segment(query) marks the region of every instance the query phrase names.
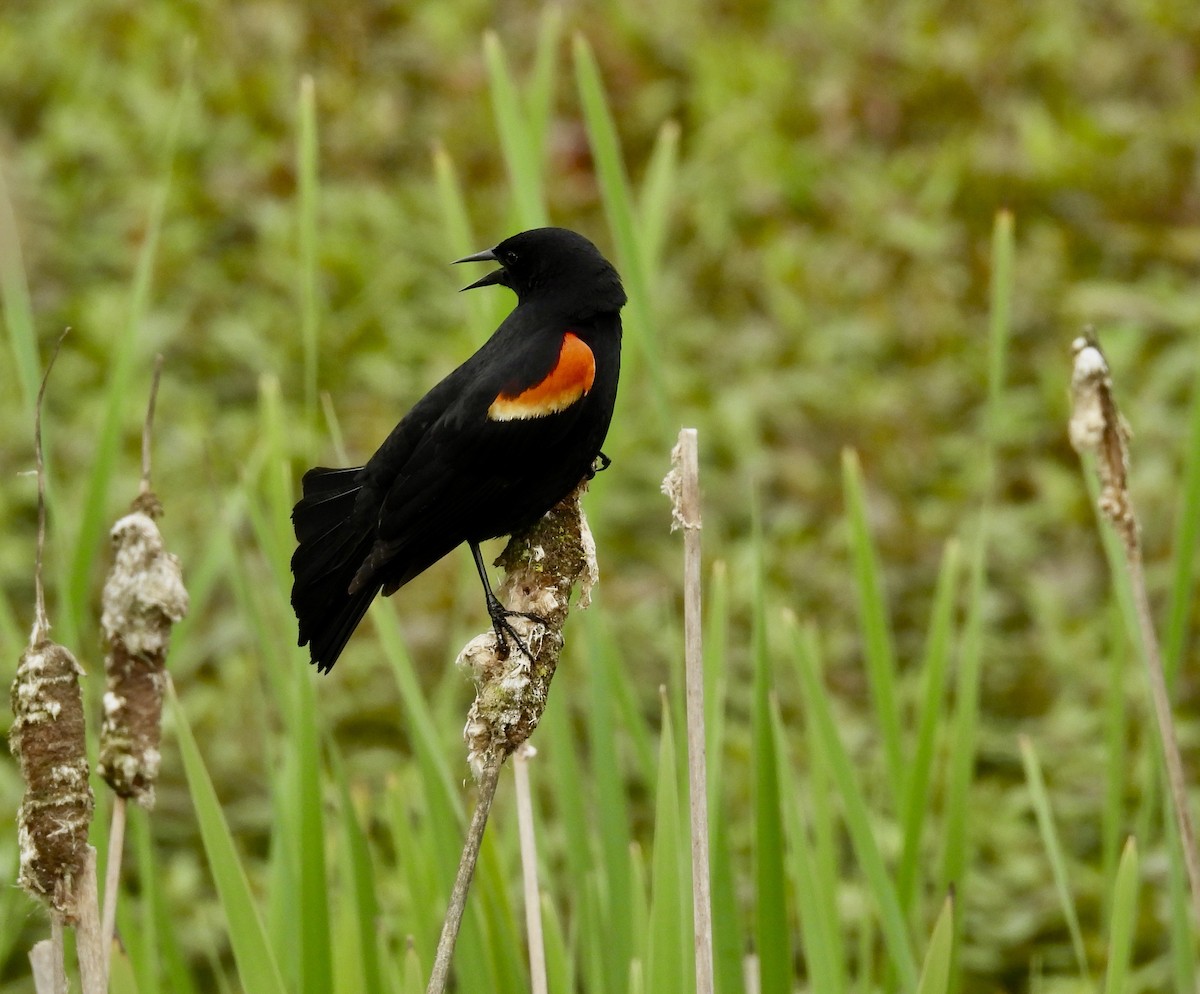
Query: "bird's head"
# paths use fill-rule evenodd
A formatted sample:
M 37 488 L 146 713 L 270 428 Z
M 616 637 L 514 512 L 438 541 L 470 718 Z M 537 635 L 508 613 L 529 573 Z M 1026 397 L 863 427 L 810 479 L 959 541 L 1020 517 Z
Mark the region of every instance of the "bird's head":
M 467 290 L 490 285 L 502 285 L 514 290 L 520 302 L 557 299 L 578 304 L 579 318 L 592 313 L 618 312 L 627 300 L 619 275 L 590 240 L 568 229 L 545 227 L 523 232 L 506 239 L 493 248 L 459 259 L 456 263 L 494 261 L 501 267 L 462 289 Z

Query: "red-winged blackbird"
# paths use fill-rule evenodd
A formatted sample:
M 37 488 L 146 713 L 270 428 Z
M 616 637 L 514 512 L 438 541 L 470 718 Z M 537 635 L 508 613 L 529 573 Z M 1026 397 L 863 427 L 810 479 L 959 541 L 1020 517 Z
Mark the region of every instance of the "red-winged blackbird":
M 478 543 L 531 526 L 590 472 L 598 457 L 613 413 L 619 373 L 622 307 L 627 299 L 616 270 L 585 237 L 563 228 L 543 228 L 524 232 L 458 262 L 496 261 L 502 267 L 463 289 L 499 284 L 515 290 L 518 304 L 489 340 L 470 358 L 429 391 L 398 424 L 365 467 L 310 469 L 302 479 L 303 496 L 291 515 L 299 545 L 292 558 L 292 604 L 299 620 L 299 645 L 309 644 L 311 659 L 322 672 L 331 668 L 378 591 L 390 595 L 465 541 L 471 546 L 497 637 L 514 636 L 505 611 L 491 590 Z

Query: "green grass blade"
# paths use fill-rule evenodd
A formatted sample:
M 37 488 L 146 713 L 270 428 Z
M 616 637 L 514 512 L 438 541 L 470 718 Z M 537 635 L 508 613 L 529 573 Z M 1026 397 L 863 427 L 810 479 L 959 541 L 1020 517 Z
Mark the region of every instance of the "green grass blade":
M 846 990 L 843 966 L 840 961 L 843 945 L 837 910 L 837 881 L 827 888 L 817 868 L 817 860 L 804 818 L 805 797 L 798 778 L 791 774 L 784 749 L 781 749 L 779 778 L 785 795 L 783 807 L 788 838 L 787 849 L 794 879 L 802 945 L 810 989 L 825 994 L 841 994 Z M 781 744 L 788 741 L 777 703 L 771 707 L 775 740 Z M 812 756 L 814 764 L 819 758 Z
M 318 339 L 319 321 L 317 236 L 318 220 L 318 145 L 314 79 L 310 74 L 301 78 L 299 98 L 299 136 L 297 156 L 298 191 L 299 304 L 303 358 L 303 401 L 307 425 L 316 425 L 318 402 Z
M 485 939 L 484 952 L 489 960 L 493 981 L 489 990 L 521 992 L 529 989 L 530 982 L 524 952 L 526 946 L 523 927 L 519 924 L 500 852 L 503 841 L 499 834 L 502 829 L 513 827 L 511 821 L 502 826 L 498 824 L 484 837 L 472 897 Z M 473 975 L 463 972 L 458 975 L 465 981 Z M 516 850 L 513 843 L 508 850 Z
M 677 768 L 673 726 L 668 699 L 664 691 L 661 704 L 662 726 L 655 803 L 655 816 L 650 885 L 649 947 L 646 968 L 647 989 L 654 991 L 674 991 L 683 994 L 694 989 L 694 974 L 688 967 L 692 946 L 690 938 L 690 886 L 685 877 L 682 856 L 689 851 L 682 832 L 679 772 Z
M 578 932 L 584 975 L 587 981 L 583 988 L 590 994 L 613 994 L 617 991 L 628 991 L 628 958 L 621 965 L 624 969 L 615 986 L 610 981 L 610 976 L 616 966 L 617 952 L 610 948 L 606 932 L 608 921 L 601 892 L 601 875 L 599 871 L 590 878 L 580 913 L 580 924 Z
M 562 35 L 563 17 L 562 8 L 557 5 L 547 5 L 542 12 L 539 25 L 537 45 L 525 101 L 530 136 L 537 150 L 545 148 L 554 109 L 557 78 L 558 53 Z
M 449 242 L 457 255 L 469 255 L 479 250 L 470 223 L 466 202 L 453 161 L 442 144 L 438 143 L 434 147 L 432 157 L 436 189 L 442 217 L 445 224 Z M 469 300 L 479 299 L 481 295 L 468 295 Z
M 521 106 L 520 99 L 499 39 L 495 32 L 489 31 L 484 34 L 484 53 L 496 127 L 505 161 L 519 224 L 522 229 L 545 226 L 547 222 L 542 180 L 541 145 L 536 143 Z
M 954 941 L 954 903 L 953 896 L 948 896 L 935 924 L 917 988 L 918 994 L 948 994 L 951 988 Z
M 28 898 L 19 888 L 11 886 L 0 889 L 0 963 L 7 962 L 21 934 L 22 923 L 29 914 Z M 19 857 L 16 843 L 15 818 L 8 813 L 0 824 L 4 829 L 5 838 L 12 840 L 11 846 L 5 845 L 0 851 L 0 872 L 4 873 L 3 880 L 14 881 L 18 876 Z
M 1014 221 L 1011 212 L 1004 210 L 997 213 L 993 229 L 987 380 L 987 403 L 985 416 L 984 485 L 980 518 L 971 549 L 966 617 L 955 691 L 956 704 L 951 729 L 951 756 L 945 808 L 948 813 L 943 831 L 945 839 L 939 889 L 948 890 L 952 884 L 962 889 L 968 861 L 970 805 L 968 796 L 974 771 L 979 719 L 979 698 L 984 636 L 984 602 L 987 558 L 992 522 L 998 446 L 1004 426 L 1004 385 L 1007 351 L 1011 328 L 1011 304 L 1013 292 Z
M 573 48 L 576 82 L 607 218 L 616 243 L 620 268 L 630 299 L 624 313 L 630 333 L 645 363 L 651 380 L 660 429 L 665 437 L 672 423 L 667 390 L 659 353 L 650 296 L 650 275 L 617 133 L 596 62 L 589 45 L 581 35 L 576 35 Z
M 283 975 L 284 986 L 290 991 L 298 991 L 302 983 L 301 972 L 303 955 L 301 930 L 296 920 L 301 901 L 299 865 L 303 857 L 300 842 L 300 831 L 295 822 L 296 765 L 297 761 L 294 751 L 276 745 L 270 801 L 271 824 L 276 827 L 271 836 L 264 888 L 266 893 L 265 928 Z
M 12 365 L 20 391 L 22 410 L 33 412 L 41 377 L 41 366 L 38 354 L 37 336 L 27 278 L 22 256 L 17 221 L 5 179 L 5 162 L 0 158 L 0 301 L 13 359 Z
M 1022 734 L 1018 739 L 1025 775 L 1043 844 L 1047 851 L 1056 888 L 1070 935 L 1078 969 L 1085 983 L 1090 986 L 1091 982 L 1086 951 L 1076 909 L 1067 878 L 1066 860 L 1059 841 L 1037 753 L 1030 739 Z
M 538 761 L 547 765 L 548 781 L 555 785 L 555 808 L 553 820 L 545 819 L 541 808 L 537 807 L 539 837 L 548 839 L 553 832 L 563 832 L 566 838 L 577 841 L 565 846 L 566 877 L 570 894 L 583 895 L 593 866 L 591 847 L 583 843 L 592 833 L 592 823 L 586 786 L 590 781 L 590 770 L 585 774 L 569 711 L 561 700 L 547 707 L 537 732 L 540 743 L 547 748 L 539 750 Z
M 604 885 L 603 897 L 607 903 L 604 951 L 608 990 L 614 994 L 626 990 L 628 966 L 633 954 L 635 935 L 627 909 L 633 906 L 634 898 L 630 851 L 632 840 L 624 771 L 617 746 L 619 724 L 614 706 L 617 661 L 608 640 L 596 620 L 589 617 L 588 634 L 590 671 L 588 720 L 594 802 L 599 832 L 599 873 Z
M 677 178 L 679 144 L 681 129 L 676 121 L 667 121 L 660 127 L 647 168 L 638 202 L 638 213 L 641 223 L 640 234 L 648 280 L 654 280 L 662 261 Z
M 1200 545 L 1200 375 L 1198 375 L 1193 392 L 1183 470 L 1182 495 L 1173 544 L 1174 558 L 1172 569 L 1167 619 L 1163 639 L 1164 673 L 1168 686 L 1172 688 L 1183 659 L 1194 602 L 1196 559 L 1195 551 Z
M 295 674 L 296 712 L 293 718 L 291 741 L 297 760 L 294 767 L 295 789 L 292 795 L 294 807 L 283 829 L 298 832 L 299 852 L 299 900 L 297 929 L 301 942 L 301 990 L 310 994 L 326 994 L 333 989 L 332 952 L 330 944 L 330 890 L 326 871 L 324 811 L 316 694 L 313 688 L 314 673 L 301 670 Z M 306 664 L 298 661 L 297 668 Z
M 1135 838 L 1131 837 L 1126 842 L 1118 868 L 1113 894 L 1108 949 L 1108 961 L 1104 990 L 1105 994 L 1124 994 L 1128 989 L 1128 978 L 1133 942 L 1136 933 L 1139 860 Z
M 541 898 L 548 991 L 552 994 L 569 994 L 576 989 L 574 963 L 562 922 L 555 905 L 548 895 L 543 894 Z
M 88 594 L 98 551 L 108 546 L 102 539 L 109 514 L 108 492 L 120 453 L 123 422 L 136 392 L 132 390 L 133 374 L 138 356 L 139 332 L 149 305 L 154 267 L 171 187 L 171 177 L 185 106 L 191 89 L 189 57 L 176 101 L 165 127 L 163 176 L 154 194 L 144 240 L 137 262 L 125 327 L 113 345 L 106 383 L 103 415 L 94 447 L 95 456 L 80 513 L 80 523 L 73 545 L 74 552 L 68 580 L 68 603 L 73 614 L 71 635 L 83 629 L 83 612 L 89 603 Z M 136 403 L 140 410 L 145 404 L 139 396 Z
M 1166 845 L 1169 861 L 1167 874 L 1169 901 L 1170 958 L 1176 994 L 1193 994 L 1197 989 L 1197 971 L 1200 965 L 1195 954 L 1196 931 L 1194 926 L 1189 882 L 1180 842 L 1178 825 L 1170 800 L 1164 793 L 1161 806 L 1161 816 L 1166 827 Z M 1157 763 L 1160 779 L 1166 776 L 1161 770 L 1162 762 L 1160 756 Z
M 404 966 L 404 988 L 405 994 L 424 994 L 426 989 L 425 976 L 418 953 L 411 944 L 406 951 Z
M 21 632 L 20 628 L 6 596 L 0 592 L 0 646 L 5 658 L 14 658 L 20 654 L 21 648 L 27 640 L 26 634 Z
M 111 955 L 108 988 L 108 994 L 141 994 L 136 975 L 129 957 L 124 949 L 114 945 Z
M 807 817 L 807 828 L 811 841 L 812 865 L 814 880 L 811 894 L 818 907 L 809 909 L 809 913 L 821 915 L 831 927 L 826 930 L 826 939 L 830 944 L 828 962 L 836 974 L 835 987 L 848 991 L 850 983 L 848 947 L 850 938 L 841 922 L 839 896 L 843 878 L 842 868 L 844 845 L 844 837 L 839 816 L 831 763 L 825 755 L 824 742 L 815 723 L 810 720 L 804 722 L 809 761 L 809 776 L 802 807 Z M 858 965 L 864 981 L 871 977 L 870 956 L 861 956 Z M 795 619 L 785 612 L 788 624 L 795 625 Z M 868 919 L 864 931 L 871 929 L 871 919 Z M 802 801 L 797 793 L 796 804 Z
M 1007 210 L 1000 210 L 994 220 L 991 251 L 992 273 L 990 281 L 987 394 L 987 421 L 990 447 L 989 460 L 992 464 L 989 475 L 994 477 L 995 448 L 1002 441 L 1003 421 L 1003 396 L 1008 347 L 1011 330 L 1011 310 L 1013 297 L 1015 244 L 1013 214 Z
M 1105 774 L 1104 804 L 1101 820 L 1101 866 L 1105 882 L 1114 880 L 1121 849 L 1120 837 L 1125 820 L 1125 793 L 1129 774 L 1127 736 L 1128 732 L 1126 679 L 1126 670 L 1128 663 L 1127 643 L 1120 613 L 1111 603 L 1105 614 L 1109 631 L 1106 654 L 1107 672 L 1104 709 L 1104 740 Z
M 413 938 L 418 949 L 435 949 L 442 922 L 442 876 L 436 859 L 420 859 L 404 862 L 402 875 L 404 900 L 399 911 L 404 933 Z M 396 853 L 429 853 L 434 845 L 428 822 L 419 817 L 426 809 L 424 788 L 417 770 L 408 770 L 389 785 L 386 796 L 386 819 L 387 844 Z
M 910 761 L 902 813 L 902 851 L 897 871 L 897 893 L 902 908 L 913 909 L 920 868 L 920 847 L 928 805 L 928 794 L 932 778 L 936 742 L 945 710 L 945 678 L 953 629 L 953 617 L 959 579 L 960 544 L 952 539 L 945 548 L 936 588 L 921 673 L 921 705 L 916 744 Z
M 239 976 L 245 990 L 263 994 L 285 994 L 282 977 L 253 898 L 245 871 L 238 857 L 230 831 L 203 760 L 173 686 L 168 683 L 168 693 L 180 751 L 205 851 L 227 921 L 230 940 Z
M 452 250 L 449 257 L 456 258 L 475 253 L 484 247 L 470 224 L 468 208 L 453 161 L 440 143 L 434 145 L 433 162 L 436 188 L 441 215 L 445 223 L 447 236 Z M 464 329 L 464 342 L 475 342 L 495 328 L 506 312 L 510 302 L 498 294 L 470 293 L 464 298 L 470 314 L 469 327 Z
M 860 629 L 865 637 L 864 653 L 876 717 L 882 736 L 890 786 L 896 798 L 903 791 L 907 777 L 900 732 L 901 720 L 895 689 L 895 656 L 885 599 L 883 581 L 867 518 L 866 503 L 858 458 L 852 450 L 844 449 L 842 455 L 843 483 L 859 599 Z
M 761 559 L 761 536 L 755 524 L 756 562 L 753 613 L 753 659 L 754 663 L 752 721 L 754 833 L 755 941 L 760 973 L 759 990 L 764 994 L 788 994 L 791 990 L 792 956 L 786 893 L 786 874 L 777 745 L 771 719 L 771 699 L 773 679 L 771 671 Z
M 645 782 L 652 782 L 656 775 L 657 763 L 654 731 L 642 711 L 643 693 L 635 684 L 625 667 L 610 623 L 597 611 L 587 614 L 589 652 L 601 666 L 606 687 L 615 704 L 613 719 L 620 734 L 628 739 L 629 756 L 635 767 L 634 774 L 642 777 Z
M 285 966 L 294 966 L 301 994 L 325 994 L 333 989 L 333 968 L 330 938 L 330 889 L 326 866 L 324 812 L 318 710 L 313 683 L 315 676 L 295 649 L 273 652 L 276 686 L 288 729 L 287 775 L 280 778 L 279 812 L 274 841 L 287 851 L 287 865 L 275 864 L 290 893 L 275 920 L 289 940 L 276 948 L 282 959 L 285 950 L 300 953 L 286 957 Z M 276 590 L 263 589 L 263 584 L 248 583 L 250 595 L 246 600 L 259 624 L 259 645 L 289 645 L 293 621 L 286 607 L 291 577 L 287 566 L 293 542 L 289 524 L 292 497 L 288 455 L 287 416 L 278 378 L 267 374 L 260 381 L 260 421 L 264 458 L 260 491 L 265 507 L 252 497 L 246 501 L 256 537 L 275 576 Z M 311 85 L 302 100 L 312 104 Z M 278 901 L 284 897 L 282 886 L 273 896 Z M 311 106 L 301 116 L 312 114 Z
M 729 834 L 729 818 L 724 814 L 723 799 L 726 795 L 724 779 L 725 717 L 728 678 L 729 576 L 726 562 L 719 560 L 713 563 L 705 604 L 704 656 L 706 753 L 708 762 L 711 888 L 713 909 L 725 909 L 713 915 L 714 982 L 718 994 L 744 994 L 743 957 L 746 941 L 743 924 L 738 909 L 736 876 Z
M 155 847 L 150 825 L 150 814 L 135 807 L 127 811 L 129 828 L 137 863 L 142 906 L 137 927 L 144 941 L 143 948 L 153 943 L 154 949 L 148 956 L 150 969 L 143 970 L 135 963 L 141 994 L 152 994 L 165 989 L 175 994 L 196 994 L 197 989 L 182 948 L 177 926 L 168 897 L 164 890 L 160 859 Z M 164 983 L 158 982 L 160 969 Z
M 795 650 L 794 656 L 802 686 L 805 709 L 821 740 L 822 751 L 845 807 L 845 821 L 857 859 L 878 906 L 880 927 L 891 963 L 905 989 L 914 989 L 918 980 L 918 970 L 904 915 L 874 836 L 868 806 L 852 762 L 841 740 L 829 697 L 818 675 L 815 634 L 810 631 L 802 634 L 790 625 L 794 635 Z
M 577 86 L 606 210 L 622 262 L 622 269 L 631 297 L 630 306 L 636 312 L 641 333 L 647 336 L 654 335 L 654 327 L 649 314 L 649 275 L 635 215 L 634 202 L 622 156 L 619 139 L 595 58 L 588 43 L 582 35 L 576 35 L 573 47 Z
M 431 717 L 429 708 L 411 660 L 404 646 L 398 622 L 393 612 L 377 608 L 368 613 L 395 677 L 404 709 L 404 722 L 426 778 L 426 786 L 451 809 L 457 806 L 455 780 L 451 773 L 447 759 L 438 746 L 443 739 Z M 460 827 L 465 829 L 465 820 Z

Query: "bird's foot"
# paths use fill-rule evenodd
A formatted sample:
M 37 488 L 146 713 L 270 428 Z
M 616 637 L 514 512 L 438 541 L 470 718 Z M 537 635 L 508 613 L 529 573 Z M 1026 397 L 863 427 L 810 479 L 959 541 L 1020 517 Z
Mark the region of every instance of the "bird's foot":
M 488 608 L 496 638 L 499 658 L 506 661 L 510 654 L 510 642 L 533 663 L 535 658 L 525 641 L 508 620 L 515 617 L 527 619 L 545 627 L 549 626 L 548 620 L 536 613 L 507 610 L 497 599 L 494 603 L 489 603 Z
M 597 473 L 601 472 L 609 468 L 612 462 L 611 458 L 606 455 L 603 451 L 600 451 L 589 470 L 587 477 L 588 480 L 593 479 Z

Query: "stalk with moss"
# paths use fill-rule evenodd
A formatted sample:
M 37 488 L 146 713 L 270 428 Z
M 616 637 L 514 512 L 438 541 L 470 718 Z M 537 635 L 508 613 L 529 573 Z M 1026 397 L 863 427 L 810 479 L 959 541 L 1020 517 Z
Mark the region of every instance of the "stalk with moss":
M 562 630 L 566 620 L 573 586 L 580 584 L 579 606 L 586 609 L 597 574 L 595 546 L 579 501 L 587 486 L 586 479 L 528 530 L 513 536 L 497 561 L 506 574 L 498 595 L 509 610 L 534 617 L 514 615 L 509 620 L 530 654 L 500 642 L 493 630 L 474 638 L 461 651 L 456 664 L 471 673 L 478 687 L 464 731 L 470 765 L 479 783 L 479 795 L 441 933 L 427 994 L 441 994 L 446 988 L 454 948 L 486 823 L 503 763 L 533 732 L 543 715 L 563 644 Z

